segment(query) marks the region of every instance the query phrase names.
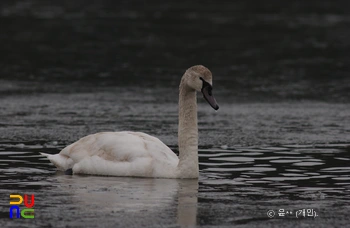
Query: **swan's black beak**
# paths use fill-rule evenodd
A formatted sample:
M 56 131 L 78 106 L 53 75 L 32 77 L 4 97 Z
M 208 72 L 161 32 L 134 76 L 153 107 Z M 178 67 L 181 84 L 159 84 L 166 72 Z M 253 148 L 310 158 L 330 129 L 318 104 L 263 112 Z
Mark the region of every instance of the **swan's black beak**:
M 203 95 L 203 96 L 206 100 L 211 106 L 213 109 L 218 110 L 219 108 L 219 107 L 212 93 L 212 86 L 202 78 L 199 78 L 203 81 L 203 85 L 201 91 Z

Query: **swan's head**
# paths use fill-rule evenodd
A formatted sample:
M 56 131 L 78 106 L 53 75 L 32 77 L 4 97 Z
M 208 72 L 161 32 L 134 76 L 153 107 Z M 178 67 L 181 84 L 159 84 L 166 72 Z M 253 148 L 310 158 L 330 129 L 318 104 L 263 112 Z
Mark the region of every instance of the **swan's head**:
M 189 88 L 198 91 L 202 92 L 203 96 L 206 100 L 211 106 L 213 108 L 218 111 L 219 107 L 212 93 L 212 75 L 211 71 L 207 68 L 201 65 L 191 66 L 187 71 L 186 70 L 185 77 L 183 77 L 184 83 L 186 83 Z

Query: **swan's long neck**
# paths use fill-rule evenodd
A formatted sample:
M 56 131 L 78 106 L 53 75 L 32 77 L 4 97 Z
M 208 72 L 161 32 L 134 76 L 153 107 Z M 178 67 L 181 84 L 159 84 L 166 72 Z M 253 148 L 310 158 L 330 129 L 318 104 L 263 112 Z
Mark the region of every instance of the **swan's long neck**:
M 197 114 L 197 108 L 196 91 L 190 88 L 185 84 L 183 78 L 180 83 L 179 100 L 179 122 L 178 135 L 179 153 L 178 176 L 180 178 L 198 178 L 199 174 L 198 159 L 198 137 Z

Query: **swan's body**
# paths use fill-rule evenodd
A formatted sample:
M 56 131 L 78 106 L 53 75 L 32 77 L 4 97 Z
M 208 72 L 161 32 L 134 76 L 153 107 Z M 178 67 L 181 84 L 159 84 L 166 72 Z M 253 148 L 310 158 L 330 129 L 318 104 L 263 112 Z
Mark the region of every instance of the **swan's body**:
M 158 139 L 147 134 L 139 132 L 104 132 L 90 135 L 89 135 L 66 147 L 58 155 L 48 155 L 48 157 L 56 167 L 64 171 L 73 167 L 73 173 L 79 173 L 101 175 L 107 175 L 116 174 L 119 176 L 138 176 L 151 177 L 155 176 L 159 177 L 174 178 L 174 172 L 178 163 L 178 157 L 163 143 Z
M 211 93 L 211 72 L 203 66 L 195 66 L 188 69 L 183 76 L 180 84 L 179 103 L 179 157 L 177 157 L 173 151 L 158 139 L 145 133 L 124 131 L 122 132 L 105 132 L 89 135 L 66 147 L 59 154 L 53 155 L 42 153 L 59 169 L 64 171 L 70 169 L 76 174 L 108 175 L 115 176 L 128 176 L 147 177 L 170 178 L 198 178 L 199 173 L 198 160 L 198 139 L 197 112 L 196 91 L 201 91 L 208 102 L 214 109 L 218 109 L 216 102 Z

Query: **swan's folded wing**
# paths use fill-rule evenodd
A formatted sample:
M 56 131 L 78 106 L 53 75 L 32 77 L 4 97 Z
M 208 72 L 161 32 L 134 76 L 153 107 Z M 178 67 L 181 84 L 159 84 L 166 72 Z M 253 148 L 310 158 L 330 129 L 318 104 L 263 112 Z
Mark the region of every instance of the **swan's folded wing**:
M 129 132 L 127 133 L 132 134 L 141 138 L 142 139 L 147 150 L 151 153 L 152 157 L 160 159 L 165 159 L 173 161 L 178 161 L 178 158 L 176 154 L 167 146 L 161 141 L 157 138 L 147 134 L 140 132 Z
M 139 132 L 102 132 L 84 137 L 63 149 L 59 154 L 47 156 L 53 164 L 61 170 L 66 170 L 72 168 L 74 173 L 79 173 L 101 175 L 128 176 L 152 176 L 155 172 L 158 176 L 162 176 L 164 171 L 172 167 L 176 167 L 178 163 L 178 158 L 167 146 L 158 139 L 147 134 Z

